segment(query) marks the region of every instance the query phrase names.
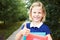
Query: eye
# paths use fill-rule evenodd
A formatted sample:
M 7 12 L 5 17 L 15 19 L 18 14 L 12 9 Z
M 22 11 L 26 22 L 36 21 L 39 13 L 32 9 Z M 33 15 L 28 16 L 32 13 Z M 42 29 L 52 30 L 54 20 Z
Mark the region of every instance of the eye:
M 35 13 L 37 12 L 32 12 Z
M 41 12 L 37 12 L 40 14 L 41 14 Z

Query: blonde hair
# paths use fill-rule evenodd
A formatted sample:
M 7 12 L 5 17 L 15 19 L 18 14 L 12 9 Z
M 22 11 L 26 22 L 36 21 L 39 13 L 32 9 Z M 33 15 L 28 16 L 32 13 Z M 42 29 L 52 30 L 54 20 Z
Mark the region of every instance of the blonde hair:
M 42 7 L 43 13 L 44 11 L 44 16 L 41 21 L 44 22 L 46 17 L 46 11 L 44 5 L 40 2 L 34 2 L 31 6 L 29 12 L 29 18 L 32 22 L 32 9 L 35 5 L 36 6 Z

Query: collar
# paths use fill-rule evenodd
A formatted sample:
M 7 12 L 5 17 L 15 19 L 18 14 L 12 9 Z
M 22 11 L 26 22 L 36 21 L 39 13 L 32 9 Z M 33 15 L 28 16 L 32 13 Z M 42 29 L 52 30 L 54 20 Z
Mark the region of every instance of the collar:
M 34 26 L 32 22 L 31 22 L 30 27 L 37 27 L 38 28 L 42 26 L 43 22 L 40 22 L 40 24 L 35 26 L 35 24 Z

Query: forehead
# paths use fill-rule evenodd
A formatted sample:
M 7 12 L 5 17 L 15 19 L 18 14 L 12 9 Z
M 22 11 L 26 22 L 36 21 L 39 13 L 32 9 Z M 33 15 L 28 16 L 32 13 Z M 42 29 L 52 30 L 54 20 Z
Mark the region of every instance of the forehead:
M 36 6 L 32 8 L 32 11 L 41 11 L 42 9 L 42 7 L 38 6 Z

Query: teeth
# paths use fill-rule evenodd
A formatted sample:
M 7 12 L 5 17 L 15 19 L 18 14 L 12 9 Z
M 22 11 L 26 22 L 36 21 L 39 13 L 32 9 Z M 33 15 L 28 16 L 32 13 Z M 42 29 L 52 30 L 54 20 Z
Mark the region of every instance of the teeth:
M 40 17 L 36 17 L 34 18 L 38 18 Z

